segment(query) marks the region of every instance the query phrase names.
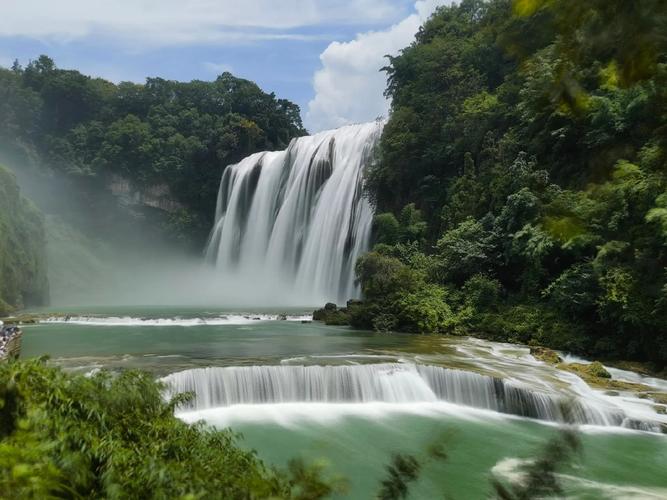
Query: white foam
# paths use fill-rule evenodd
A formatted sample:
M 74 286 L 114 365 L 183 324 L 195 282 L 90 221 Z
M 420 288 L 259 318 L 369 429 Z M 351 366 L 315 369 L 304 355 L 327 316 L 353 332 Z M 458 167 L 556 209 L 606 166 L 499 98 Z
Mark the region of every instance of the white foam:
M 612 484 L 578 477 L 566 474 L 555 474 L 566 487 L 567 493 L 574 489 L 578 498 L 583 495 L 587 498 L 606 498 L 613 499 L 617 498 L 641 500 L 664 500 L 667 496 L 667 488 L 655 487 L 644 487 Z M 525 467 L 532 463 L 532 460 L 509 457 L 501 460 L 495 464 L 491 471 L 494 476 L 504 479 L 513 484 L 521 484 L 526 481 Z
M 213 317 L 201 317 L 185 318 L 181 317 L 161 318 L 147 318 L 127 316 L 54 316 L 40 321 L 41 323 L 54 324 L 119 327 L 125 326 L 132 327 L 138 326 L 145 327 L 168 327 L 173 326 L 184 327 L 207 326 L 245 325 L 257 322 L 275 321 L 281 319 L 281 315 L 257 314 L 232 314 Z M 307 321 L 313 318 L 309 315 L 287 315 L 285 320 L 295 322 Z
M 188 424 L 203 421 L 216 427 L 222 428 L 241 423 L 272 423 L 286 427 L 295 427 L 306 421 L 327 425 L 349 417 L 360 417 L 372 420 L 380 419 L 400 414 L 437 418 L 451 416 L 463 419 L 480 421 L 497 420 L 504 418 L 519 418 L 504 415 L 491 411 L 438 401 L 403 404 L 379 402 L 363 403 L 290 403 L 268 404 L 244 404 L 190 411 L 177 412 L 176 416 Z

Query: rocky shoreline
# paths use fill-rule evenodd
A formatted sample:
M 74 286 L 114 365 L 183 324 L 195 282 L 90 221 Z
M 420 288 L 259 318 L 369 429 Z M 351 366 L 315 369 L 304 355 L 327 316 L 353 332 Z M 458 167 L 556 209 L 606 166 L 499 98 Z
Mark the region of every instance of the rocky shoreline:
M 20 354 L 22 335 L 23 333 L 21 329 L 15 326 L 10 326 L 8 327 L 2 327 L 0 331 L 0 362 L 12 360 L 18 358 Z

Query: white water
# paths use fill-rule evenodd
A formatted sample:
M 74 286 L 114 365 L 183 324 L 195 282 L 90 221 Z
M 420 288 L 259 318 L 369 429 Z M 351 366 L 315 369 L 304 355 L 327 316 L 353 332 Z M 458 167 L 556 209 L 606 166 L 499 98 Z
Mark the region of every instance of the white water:
M 170 326 L 190 327 L 197 326 L 211 326 L 242 325 L 254 323 L 260 321 L 272 321 L 281 319 L 278 315 L 256 314 L 230 314 L 225 316 L 184 318 L 180 317 L 166 318 L 147 318 L 127 316 L 56 316 L 40 320 L 40 323 L 65 324 L 92 326 L 107 326 L 111 327 L 126 326 L 130 327 L 141 326 L 157 326 L 161 327 Z M 283 319 L 287 321 L 312 321 L 312 315 L 286 315 Z
M 182 409 L 189 415 L 216 408 L 232 408 L 233 412 L 251 405 L 260 413 L 263 405 L 269 405 L 271 414 L 275 413 L 275 405 L 316 404 L 357 404 L 363 407 L 370 403 L 379 403 L 391 405 L 425 405 L 432 409 L 442 402 L 553 422 L 572 421 L 579 424 L 625 427 L 659 432 L 659 424 L 650 420 L 638 420 L 628 417 L 621 407 L 600 399 L 578 398 L 570 402 L 570 419 L 565 418 L 562 408 L 566 398 L 557 393 L 547 393 L 500 379 L 470 372 L 426 365 L 395 363 L 381 364 L 332 366 L 258 366 L 191 369 L 169 375 L 162 380 L 167 384 L 167 396 L 185 392 L 195 393 L 195 400 Z
M 278 302 L 282 305 L 318 305 L 329 301 L 341 303 L 360 294 L 354 280 L 354 264 L 358 256 L 368 248 L 373 215 L 371 206 L 363 194 L 363 170 L 372 159 L 373 150 L 381 134 L 383 122 L 348 126 L 307 137 L 295 139 L 285 151 L 257 153 L 226 169 L 221 180 L 214 227 L 206 250 L 207 259 L 216 265 L 228 301 L 268 304 Z

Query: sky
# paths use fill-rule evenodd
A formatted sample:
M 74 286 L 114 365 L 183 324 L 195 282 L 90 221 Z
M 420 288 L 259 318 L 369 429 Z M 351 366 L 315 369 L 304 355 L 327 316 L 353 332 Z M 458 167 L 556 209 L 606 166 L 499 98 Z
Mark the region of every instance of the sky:
M 212 80 L 225 71 L 255 81 L 266 91 L 300 104 L 305 127 L 312 132 L 371 120 L 387 114 L 389 105 L 383 94 L 387 78 L 379 69 L 386 64 L 385 54 L 394 55 L 411 43 L 420 25 L 441 5 L 452 0 L 58 0 L 0 0 L 0 66 L 10 66 L 15 58 L 24 64 L 42 54 L 52 56 L 58 67 L 76 69 L 84 73 L 118 82 L 123 81 L 143 82 L 146 77 L 159 77 L 183 81 Z

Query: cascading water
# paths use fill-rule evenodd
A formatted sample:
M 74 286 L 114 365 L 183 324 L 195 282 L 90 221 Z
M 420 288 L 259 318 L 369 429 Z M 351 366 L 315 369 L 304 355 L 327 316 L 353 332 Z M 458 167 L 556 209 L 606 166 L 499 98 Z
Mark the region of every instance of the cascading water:
M 373 214 L 369 202 L 363 195 L 363 170 L 372 160 L 373 151 L 383 129 L 383 121 L 349 126 L 307 137 L 295 139 L 285 151 L 257 153 L 226 169 L 222 177 L 217 204 L 215 222 L 206 251 L 207 259 L 215 264 L 224 283 L 223 288 L 242 300 L 265 304 L 296 305 L 319 305 L 328 301 L 341 303 L 359 293 L 354 281 L 354 264 L 358 256 L 368 248 Z
M 395 363 L 342 366 L 259 366 L 192 369 L 171 374 L 163 379 L 167 387 L 167 397 L 186 392 L 193 392 L 196 398 L 183 409 L 198 410 L 244 404 L 307 403 L 434 403 L 442 401 L 514 415 L 556 422 L 571 421 L 575 423 L 608 426 L 624 426 L 650 431 L 659 431 L 660 427 L 655 423 L 639 421 L 628 418 L 621 409 L 579 400 L 570 401 L 568 419 L 563 414 L 563 397 L 532 390 L 500 379 L 470 372 L 427 365 Z

